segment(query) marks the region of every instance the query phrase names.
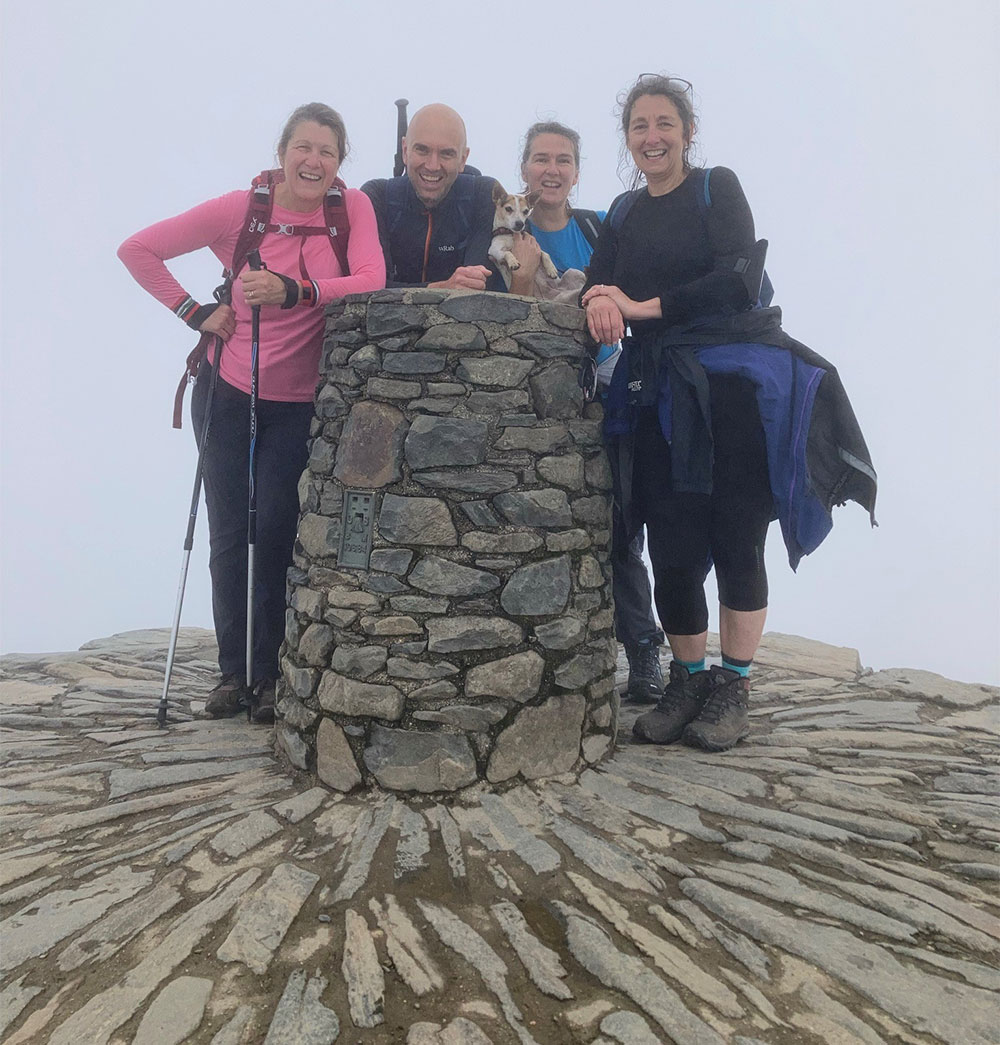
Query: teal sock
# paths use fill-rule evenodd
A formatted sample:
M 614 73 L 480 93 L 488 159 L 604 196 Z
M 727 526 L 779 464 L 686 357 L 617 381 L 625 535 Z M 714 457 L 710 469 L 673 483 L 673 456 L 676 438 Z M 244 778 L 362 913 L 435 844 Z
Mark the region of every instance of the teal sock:
M 692 662 L 686 662 L 674 657 L 675 661 L 687 670 L 689 674 L 701 672 L 705 670 L 705 659 L 704 657 L 698 661 Z
M 722 657 L 722 668 L 735 672 L 742 677 L 748 677 L 752 660 L 742 660 L 730 658 L 723 654 Z

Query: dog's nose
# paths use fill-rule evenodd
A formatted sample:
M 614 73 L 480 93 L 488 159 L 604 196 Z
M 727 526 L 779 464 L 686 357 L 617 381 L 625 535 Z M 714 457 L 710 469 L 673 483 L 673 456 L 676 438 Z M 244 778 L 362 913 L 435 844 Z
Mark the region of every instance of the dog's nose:
M 514 223 L 514 231 L 521 231 L 524 227 L 524 222 L 519 220 Z

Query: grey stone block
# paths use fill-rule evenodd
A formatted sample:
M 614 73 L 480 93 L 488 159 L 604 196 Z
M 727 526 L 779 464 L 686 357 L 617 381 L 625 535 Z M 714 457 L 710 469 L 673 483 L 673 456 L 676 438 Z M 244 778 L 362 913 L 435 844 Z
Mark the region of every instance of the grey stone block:
M 425 314 L 423 309 L 415 306 L 398 303 L 373 303 L 368 307 L 367 322 L 368 336 L 377 338 L 423 328 L 425 320 Z
M 387 720 L 394 720 L 401 717 L 404 705 L 404 696 L 395 686 L 370 684 L 356 681 L 329 670 L 323 673 L 318 692 L 319 702 L 322 708 L 333 713 L 351 716 L 367 716 Z
M 414 720 L 441 723 L 470 732 L 485 732 L 503 718 L 507 711 L 505 705 L 495 704 L 477 705 L 453 705 L 437 710 L 417 711 L 413 713 Z
M 542 546 L 542 538 L 536 534 L 525 532 L 498 534 L 471 531 L 462 536 L 462 545 L 475 553 L 521 554 L 532 551 Z
M 319 779 L 329 786 L 339 791 L 348 792 L 362 783 L 362 776 L 350 746 L 342 729 L 330 719 L 324 718 L 320 724 L 316 739 L 316 772 Z
M 404 574 L 409 567 L 414 553 L 407 549 L 374 549 L 370 557 L 370 569 L 395 574 Z
M 493 502 L 511 524 L 535 528 L 557 527 L 564 528 L 572 525 L 573 517 L 565 491 L 552 488 L 539 490 L 510 492 L 498 495 Z
M 455 665 L 447 661 L 412 660 L 403 656 L 390 656 L 387 665 L 388 672 L 391 676 L 415 680 L 424 680 L 448 677 L 457 674 L 460 669 Z
M 455 790 L 468 785 L 476 779 L 476 763 L 469 741 L 463 736 L 443 733 L 394 730 L 377 725 L 372 728 L 370 742 L 364 753 L 364 762 L 382 787 L 426 793 Z
M 487 439 L 487 427 L 481 421 L 419 416 L 412 423 L 405 440 L 404 451 L 407 463 L 415 470 L 447 466 L 478 465 L 486 459 Z
M 438 595 L 465 596 L 481 594 L 491 591 L 499 586 L 499 579 L 487 572 L 461 565 L 435 555 L 425 555 L 417 563 L 409 575 L 409 580 L 412 586 Z
M 563 555 L 557 558 L 527 565 L 515 571 L 504 588 L 500 598 L 501 605 L 506 612 L 515 616 L 545 616 L 555 613 L 560 613 L 565 609 L 569 597 L 571 581 L 569 556 Z
M 531 306 L 528 302 L 502 294 L 490 293 L 453 293 L 438 306 L 438 310 L 450 318 L 464 322 L 487 322 L 504 324 L 521 321 L 528 318 Z
M 576 453 L 570 453 L 559 456 L 546 456 L 536 462 L 536 467 L 540 476 L 546 481 L 571 490 L 581 490 L 584 485 L 584 474 L 585 470 L 583 457 Z
M 545 660 L 537 653 L 531 650 L 475 666 L 467 672 L 465 684 L 465 697 L 493 697 L 524 702 L 531 700 L 538 694 L 545 667 Z
M 491 356 L 479 358 L 464 358 L 456 370 L 456 378 L 477 386 L 490 386 L 504 388 L 518 388 L 534 367 L 533 361 L 504 356 Z
M 523 450 L 538 454 L 552 453 L 567 443 L 568 433 L 565 425 L 552 425 L 547 427 L 516 427 L 506 428 L 494 445 L 497 450 L 505 451 L 512 450 Z
M 385 539 L 394 543 L 445 546 L 457 544 L 458 536 L 447 504 L 438 498 L 406 497 L 387 493 L 383 499 L 378 521 L 378 530 Z
M 383 356 L 382 369 L 389 373 L 400 374 L 433 374 L 438 373 L 446 367 L 447 363 L 446 357 L 438 353 L 422 352 L 385 352 Z
M 461 502 L 460 507 L 473 525 L 482 528 L 497 528 L 501 525 L 499 519 L 486 501 Z
M 474 351 L 481 351 L 487 348 L 486 340 L 483 334 L 476 326 L 465 323 L 448 323 L 430 326 L 416 343 L 417 350 Z
M 561 362 L 546 368 L 542 373 L 532 377 L 529 382 L 535 412 L 539 418 L 577 418 L 583 410 L 583 394 L 577 380 L 577 368 Z
M 484 616 L 457 616 L 449 619 L 427 621 L 428 647 L 429 651 L 443 653 L 466 650 L 489 649 L 519 644 L 523 639 L 523 631 L 520 626 L 504 618 Z
M 371 398 L 400 399 L 411 400 L 418 396 L 422 389 L 418 382 L 399 380 L 379 377 L 370 377 L 366 386 L 366 395 Z
M 510 779 L 519 774 L 528 780 L 565 773 L 574 767 L 579 757 L 585 706 L 584 697 L 578 693 L 551 697 L 540 707 L 525 707 L 517 715 L 513 723 L 499 734 L 487 767 L 487 777 L 493 784 Z
M 337 673 L 360 679 L 364 679 L 381 670 L 385 666 L 387 659 L 386 647 L 377 645 L 353 646 L 340 645 L 334 652 L 329 665 Z
M 298 646 L 298 655 L 310 665 L 325 667 L 333 647 L 334 639 L 333 629 L 329 625 L 317 623 L 311 623 L 303 633 Z
M 572 336 L 563 336 L 540 332 L 527 332 L 513 335 L 518 345 L 540 358 L 570 357 L 574 359 L 579 359 L 584 351 L 582 347 Z
M 559 650 L 570 649 L 582 643 L 586 636 L 587 630 L 585 623 L 577 617 L 566 616 L 544 624 L 537 625 L 534 630 L 536 639 L 546 648 Z
M 503 471 L 491 471 L 480 466 L 469 470 L 437 470 L 414 472 L 412 478 L 423 485 L 461 491 L 466 493 L 481 494 L 492 494 L 510 490 L 518 484 L 517 476 L 513 472 Z
M 529 402 L 528 392 L 521 390 L 509 390 L 501 392 L 492 392 L 476 391 L 471 393 L 467 400 L 468 409 L 473 413 L 496 414 L 520 410 L 528 406 Z

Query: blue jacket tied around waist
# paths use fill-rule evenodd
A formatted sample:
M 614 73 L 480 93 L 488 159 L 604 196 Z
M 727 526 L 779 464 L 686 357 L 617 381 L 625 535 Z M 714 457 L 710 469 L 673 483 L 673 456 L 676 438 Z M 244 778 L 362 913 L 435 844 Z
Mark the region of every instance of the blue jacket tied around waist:
M 790 563 L 794 571 L 803 557 L 818 548 L 832 527 L 832 507 L 853 499 L 869 512 L 873 525 L 877 480 L 862 433 L 834 366 L 782 331 L 780 308 L 754 310 L 626 340 L 606 401 L 605 431 L 610 453 L 617 456 L 620 489 L 616 490 L 629 533 L 633 528 L 630 521 L 632 440 L 639 408 L 656 404 L 663 434 L 670 447 L 675 489 L 708 494 L 712 487 L 712 446 L 707 374 L 732 374 L 752 381 L 765 434 L 771 488 Z

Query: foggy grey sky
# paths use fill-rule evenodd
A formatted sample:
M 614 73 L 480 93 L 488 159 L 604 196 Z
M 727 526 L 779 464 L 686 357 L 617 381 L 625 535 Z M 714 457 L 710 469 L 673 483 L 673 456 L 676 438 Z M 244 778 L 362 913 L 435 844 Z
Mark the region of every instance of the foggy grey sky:
M 854 504 L 836 511 L 833 534 L 791 575 L 777 526 L 769 533 L 770 628 L 859 648 L 865 665 L 923 667 L 965 680 L 999 680 L 1000 340 L 997 335 L 1000 9 L 994 0 L 826 2 L 579 3 L 508 9 L 454 4 L 201 3 L 83 5 L 42 0 L 2 7 L 2 192 L 0 459 L 2 470 L 0 650 L 67 650 L 101 634 L 170 624 L 195 457 L 189 419 L 182 434 L 169 428 L 173 392 L 194 339 L 183 324 L 134 284 L 114 254 L 128 233 L 239 186 L 274 160 L 274 143 L 288 113 L 302 101 L 326 101 L 344 114 L 353 150 L 341 173 L 350 186 L 391 173 L 396 97 L 451 103 L 467 118 L 472 162 L 510 187 L 516 180 L 520 137 L 536 118 L 555 117 L 579 129 L 584 139 L 579 205 L 603 209 L 619 191 L 615 95 L 643 71 L 665 71 L 693 81 L 700 114 L 700 156 L 737 171 L 769 249 L 768 267 L 788 332 L 837 364 L 865 432 L 880 478 L 877 531 Z M 199 526 L 183 623 L 211 626 L 206 533 Z M 219 280 L 218 264 L 207 252 L 171 264 L 183 284 L 203 302 Z

